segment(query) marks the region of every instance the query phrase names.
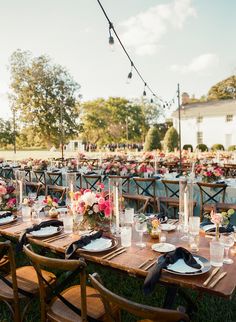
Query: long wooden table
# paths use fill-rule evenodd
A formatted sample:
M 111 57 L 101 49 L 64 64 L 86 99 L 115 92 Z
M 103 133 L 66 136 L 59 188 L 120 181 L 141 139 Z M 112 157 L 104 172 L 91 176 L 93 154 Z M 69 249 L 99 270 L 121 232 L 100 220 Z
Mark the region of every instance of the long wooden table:
M 132 246 L 126 249 L 128 250 L 110 260 L 103 259 L 102 257 L 109 252 L 97 253 L 88 253 L 82 251 L 78 251 L 78 256 L 81 255 L 88 261 L 94 262 L 106 266 L 111 267 L 135 276 L 145 277 L 147 273 L 144 268 L 138 269 L 139 265 L 147 259 L 157 259 L 161 254 L 156 252 L 151 249 L 152 244 L 158 242 L 154 239 L 151 239 L 149 235 L 144 236 L 147 246 L 142 249 L 135 245 L 135 241 L 139 237 L 135 231 L 133 237 Z M 216 296 L 223 297 L 230 300 L 236 288 L 236 281 L 235 277 L 236 267 L 236 249 L 232 248 L 231 255 L 234 260 L 234 264 L 228 265 L 224 264 L 220 271 L 226 271 L 227 274 L 214 288 L 204 287 L 203 283 L 211 273 L 212 269 L 207 273 L 196 276 L 190 276 L 174 275 L 163 270 L 161 275 L 160 282 L 166 285 L 193 289 L 204 293 L 208 293 Z M 34 238 L 29 237 L 29 241 L 52 250 L 53 252 L 64 253 L 67 246 L 72 242 L 79 239 L 79 235 L 71 234 L 60 239 L 50 242 L 45 242 L 44 239 Z M 17 224 L 13 224 L 9 227 L 0 226 L 0 234 L 6 238 L 19 238 L 19 233 L 29 226 L 18 219 Z M 209 243 L 211 239 L 201 235 L 200 238 L 199 252 L 197 254 L 209 259 Z M 178 232 L 174 231 L 167 234 L 167 242 L 184 247 L 188 250 L 188 243 L 181 240 Z

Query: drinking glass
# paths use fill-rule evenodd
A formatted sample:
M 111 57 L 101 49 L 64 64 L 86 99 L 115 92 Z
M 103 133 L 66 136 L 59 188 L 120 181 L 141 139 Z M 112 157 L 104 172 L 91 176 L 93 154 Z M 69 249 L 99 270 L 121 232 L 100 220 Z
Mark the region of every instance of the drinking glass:
M 146 243 L 143 242 L 143 234 L 147 229 L 147 225 L 146 221 L 141 221 L 137 220 L 135 224 L 135 228 L 137 232 L 138 232 L 140 237 L 140 240 L 137 244 L 136 242 L 136 246 L 140 247 L 142 248 L 146 246 Z
M 217 267 L 221 267 L 223 264 L 224 250 L 224 246 L 221 241 L 213 240 L 210 242 L 210 261 L 211 265 Z
M 28 198 L 31 200 L 35 201 L 37 198 L 37 193 L 35 192 L 29 192 L 28 194 Z
M 199 249 L 199 240 L 200 222 L 200 217 L 193 216 L 189 218 L 189 245 L 192 251 L 193 251 L 197 252 Z
M 220 241 L 223 243 L 225 251 L 225 256 L 223 260 L 223 263 L 228 264 L 232 264 L 234 261 L 230 258 L 229 257 L 229 250 L 234 244 L 234 233 L 223 233 L 225 234 L 221 234 Z
M 120 228 L 121 234 L 120 233 L 121 241 L 121 245 L 124 247 L 129 247 L 131 246 L 132 234 L 132 227 L 130 226 L 124 226 Z
M 39 223 L 41 222 L 40 215 L 39 216 L 40 211 L 43 207 L 43 203 L 39 200 L 36 200 L 33 206 L 34 209 L 36 213 L 35 217 L 33 216 L 32 216 L 35 222 Z
M 63 219 L 64 231 L 66 233 L 72 233 L 73 231 L 73 216 L 69 214 L 66 214 Z
M 22 221 L 25 222 L 30 222 L 31 220 L 31 207 L 30 207 L 26 205 L 22 204 L 21 210 L 22 212 Z

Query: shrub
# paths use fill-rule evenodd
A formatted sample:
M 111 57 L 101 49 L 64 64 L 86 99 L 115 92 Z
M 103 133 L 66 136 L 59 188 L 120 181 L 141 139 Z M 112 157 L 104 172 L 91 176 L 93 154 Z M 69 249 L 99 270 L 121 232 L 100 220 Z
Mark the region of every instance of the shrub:
M 221 144 L 215 144 L 210 148 L 214 151 L 221 150 L 224 150 L 224 146 Z
M 155 126 L 154 126 L 150 128 L 146 136 L 145 141 L 144 147 L 144 151 L 151 151 L 157 149 L 161 149 L 160 137 L 158 128 Z
M 193 146 L 190 144 L 186 144 L 183 146 L 183 150 L 189 151 L 187 150 L 190 149 L 192 153 L 193 151 Z
M 208 151 L 208 147 L 204 144 L 199 144 L 195 147 L 198 149 L 202 151 L 203 152 Z
M 228 147 L 228 151 L 235 151 L 236 149 L 236 145 L 232 145 Z
M 174 127 L 170 127 L 166 133 L 164 139 L 164 147 L 171 151 L 172 151 L 176 148 L 178 148 L 179 142 L 179 137 L 178 133 Z

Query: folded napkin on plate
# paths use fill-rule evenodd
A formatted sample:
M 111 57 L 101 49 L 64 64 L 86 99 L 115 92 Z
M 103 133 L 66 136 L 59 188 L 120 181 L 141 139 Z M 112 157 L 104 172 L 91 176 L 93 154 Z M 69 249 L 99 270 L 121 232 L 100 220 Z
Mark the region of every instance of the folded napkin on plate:
M 97 173 L 93 171 L 88 171 L 90 172 L 87 172 L 84 174 L 89 175 L 97 175 Z
M 185 263 L 189 266 L 197 269 L 201 269 L 201 265 L 195 260 L 193 256 L 189 251 L 184 248 L 180 247 L 179 247 L 172 251 L 167 253 L 162 256 L 158 259 L 158 261 L 154 267 L 149 271 L 147 276 L 144 282 L 143 290 L 145 295 L 147 295 L 153 291 L 155 287 L 155 286 L 159 279 L 161 274 L 161 270 L 165 267 L 166 269 L 169 264 L 173 264 L 179 260 L 179 259 L 183 259 Z
M 65 254 L 65 258 L 68 259 L 72 258 L 72 257 L 78 248 L 81 248 L 87 245 L 93 240 L 100 238 L 101 238 L 103 233 L 101 229 L 100 231 L 97 232 L 92 234 L 83 236 L 78 240 L 69 245 L 69 246 L 66 250 Z
M 58 226 L 63 226 L 63 222 L 58 220 L 47 220 L 49 221 L 45 221 L 37 225 L 33 225 L 32 227 L 28 228 L 24 231 L 23 232 L 19 238 L 19 240 L 17 244 L 17 251 L 23 250 L 22 249 L 23 245 L 27 243 L 27 238 L 26 234 L 31 232 L 34 231 L 40 230 L 42 228 L 51 226 L 60 227 Z
M 7 212 L 0 214 L 0 219 L 6 218 L 7 217 L 12 216 L 12 213 L 10 212 Z
M 219 232 L 222 233 L 227 233 L 234 232 L 234 228 L 232 224 L 230 222 L 227 226 L 223 226 L 219 227 Z M 201 223 L 201 227 L 203 227 L 207 225 L 211 225 L 213 223 L 209 221 L 206 221 Z M 207 230 L 203 229 L 207 233 L 211 232 L 215 232 L 216 228 L 214 227 L 208 229 Z

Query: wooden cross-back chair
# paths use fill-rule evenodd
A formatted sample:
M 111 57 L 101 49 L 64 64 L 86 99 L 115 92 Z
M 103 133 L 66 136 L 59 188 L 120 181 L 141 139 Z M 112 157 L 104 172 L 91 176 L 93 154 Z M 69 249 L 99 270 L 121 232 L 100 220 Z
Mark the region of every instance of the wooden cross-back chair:
M 227 210 L 232 208 L 232 209 L 236 210 L 236 204 L 233 204 L 225 203 L 225 198 L 227 185 L 225 184 L 220 184 L 208 183 L 198 182 L 197 184 L 200 190 L 200 215 L 202 220 L 203 218 L 204 213 L 210 213 L 212 209 L 216 211 L 220 211 Z
M 22 322 L 32 299 L 38 294 L 39 289 L 38 287 L 37 276 L 33 267 L 31 266 L 24 266 L 16 269 L 14 253 L 10 240 L 4 242 L 0 242 L 0 253 L 3 260 L 6 254 L 10 265 L 10 272 L 6 275 L 0 275 L 0 300 L 6 303 L 11 313 L 13 318 L 12 320 L 16 322 Z M 41 272 L 45 279 L 49 284 L 53 284 L 55 280 L 55 275 L 44 270 Z M 22 300 L 25 303 L 23 311 L 21 315 L 20 307 L 20 303 Z
M 26 182 L 31 182 L 32 181 L 31 176 L 31 170 L 29 168 L 25 168 L 24 170 L 25 174 L 25 178 L 24 176 Z
M 164 185 L 165 195 L 166 196 L 159 197 L 159 202 L 160 200 L 161 208 L 163 206 L 165 213 L 168 213 L 169 208 L 175 209 L 174 210 L 174 216 L 176 219 L 176 213 L 179 208 L 179 181 L 173 180 L 162 180 L 162 184 Z
M 46 191 L 45 195 L 48 196 L 50 195 L 52 198 L 56 198 L 60 201 L 58 201 L 61 205 L 66 203 L 66 197 L 67 187 L 54 185 L 47 185 L 46 187 Z
M 138 318 L 137 322 L 171 322 L 189 321 L 188 316 L 184 313 L 174 310 L 165 309 L 153 307 L 137 303 L 126 299 L 112 292 L 105 287 L 104 287 L 98 274 L 96 273 L 89 276 L 92 285 L 100 294 L 105 307 L 107 322 L 121 322 L 121 311 L 125 311 L 130 313 Z M 114 305 L 118 308 L 118 312 L 113 310 Z
M 134 189 L 135 189 L 134 193 L 124 193 L 123 196 L 126 201 L 130 202 L 134 202 L 136 205 L 137 211 L 142 212 L 140 211 L 145 212 L 147 211 L 149 206 L 152 207 L 154 212 L 159 211 L 159 201 L 157 197 L 156 190 L 156 178 L 144 178 L 134 177 L 132 178 L 134 185 Z
M 62 173 L 60 172 L 47 172 L 48 181 L 49 185 L 55 185 L 62 186 Z
M 1 172 L 1 176 L 7 181 L 9 181 L 13 179 L 14 175 L 13 168 L 5 168 L 3 167 Z
M 109 175 L 109 178 L 114 179 L 121 179 L 122 183 L 122 193 L 129 193 L 130 191 L 130 176 L 124 176 L 126 175 L 120 176 L 122 175 L 118 176 L 120 175 Z
M 56 322 L 72 322 L 76 321 L 87 322 L 87 314 L 90 318 L 90 321 L 101 320 L 105 313 L 104 307 L 98 292 L 93 288 L 89 286 L 86 286 L 86 264 L 83 259 L 73 259 L 67 260 L 63 259 L 51 258 L 39 255 L 32 251 L 30 245 L 24 246 L 24 251 L 32 263 L 37 273 L 39 286 L 41 311 L 41 322 L 51 321 Z M 48 296 L 45 288 L 47 284 L 41 274 L 43 266 L 52 269 L 57 269 L 57 271 L 66 272 L 66 276 L 59 282 L 59 278 L 53 286 L 49 287 L 49 296 Z M 78 275 L 80 278 L 80 284 L 75 285 L 68 287 L 68 284 L 71 284 Z
M 41 183 L 44 190 L 45 192 L 46 186 L 46 176 L 44 171 L 40 170 L 35 170 L 33 171 L 32 172 L 32 173 L 36 182 Z M 34 181 L 33 178 L 32 176 L 32 181 Z
M 101 175 L 89 175 L 85 174 L 81 176 L 81 178 L 82 188 L 89 189 L 93 190 L 91 191 L 97 190 L 97 184 L 103 181 Z
M 230 177 L 234 177 L 232 178 L 236 177 L 236 164 L 224 164 L 223 169 L 225 177 L 229 178 Z
M 28 181 L 26 182 L 25 183 L 26 193 L 27 195 L 32 192 L 35 192 L 38 198 L 39 194 L 40 196 L 41 191 L 45 190 L 44 189 L 43 185 L 39 182 L 32 182 Z

